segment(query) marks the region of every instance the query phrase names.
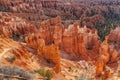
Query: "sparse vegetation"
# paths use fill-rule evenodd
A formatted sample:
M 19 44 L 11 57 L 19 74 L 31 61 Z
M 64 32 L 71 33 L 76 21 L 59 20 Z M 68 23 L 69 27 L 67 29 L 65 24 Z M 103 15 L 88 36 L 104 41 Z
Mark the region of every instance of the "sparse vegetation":
M 53 76 L 52 72 L 50 70 L 40 69 L 38 72 L 40 75 L 46 78 L 48 79 L 46 80 L 51 80 L 51 79 Z
M 17 31 L 12 33 L 12 37 L 13 39 L 18 41 L 20 38 L 20 33 Z
M 2 78 L 4 78 L 2 79 L 0 80 L 2 80 L 5 78 L 3 77 L 7 75 L 8 76 L 10 76 L 7 78 L 10 78 L 14 76 L 22 77 L 23 78 L 27 80 L 33 80 L 34 78 L 34 76 L 31 76 L 33 75 L 28 72 L 24 71 L 24 70 L 17 67 L 5 66 L 0 66 L 0 74 L 3 75 L 3 76 L 0 76 Z
M 68 67 L 68 71 L 71 72 L 72 70 L 73 72 L 72 67 Z
M 96 29 L 97 27 L 98 33 L 98 34 L 101 40 L 103 41 L 105 38 L 105 36 L 109 34 L 111 29 L 114 29 L 120 25 L 120 22 L 115 19 L 111 19 L 109 18 L 108 20 L 107 18 L 103 24 L 97 24 Z
M 14 55 L 14 56 L 9 58 L 9 57 L 5 59 L 9 62 L 12 63 L 16 60 L 16 56 Z
M 21 41 L 24 42 L 25 42 L 25 36 L 23 36 Z

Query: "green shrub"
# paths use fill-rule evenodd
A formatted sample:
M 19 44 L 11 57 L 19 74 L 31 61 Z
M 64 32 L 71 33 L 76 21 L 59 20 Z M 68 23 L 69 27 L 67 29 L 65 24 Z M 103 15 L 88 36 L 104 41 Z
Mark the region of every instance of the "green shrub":
M 106 19 L 104 23 L 101 24 L 97 24 L 96 27 L 98 31 L 98 34 L 102 42 L 105 38 L 105 36 L 107 36 L 110 32 L 111 29 L 114 29 L 120 25 L 120 21 L 116 20 L 117 19 L 113 19 L 107 18 L 109 19 Z
M 53 75 L 50 70 L 40 69 L 38 72 L 40 75 L 46 78 L 48 79 L 46 80 L 52 80 L 50 79 L 54 76 Z
M 16 60 L 16 56 L 14 56 L 10 58 L 9 57 L 5 59 L 9 62 L 12 63 Z
M 69 72 L 73 71 L 72 68 L 73 67 L 67 67 L 70 69 L 68 70 Z

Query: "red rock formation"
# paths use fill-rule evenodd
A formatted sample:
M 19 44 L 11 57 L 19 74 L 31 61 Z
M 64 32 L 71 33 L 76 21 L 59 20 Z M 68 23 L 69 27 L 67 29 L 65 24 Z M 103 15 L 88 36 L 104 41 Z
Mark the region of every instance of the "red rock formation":
M 60 54 L 59 50 L 57 46 L 53 44 L 54 45 L 45 45 L 45 43 L 44 38 L 43 40 L 40 36 L 40 34 L 32 34 L 28 36 L 27 35 L 26 40 L 27 46 L 37 50 L 37 56 L 41 58 L 39 59 L 43 58 L 48 61 L 54 64 L 56 66 L 54 68 L 56 72 L 60 72 L 61 71 L 60 62 Z
M 120 43 L 119 45 L 120 41 L 120 27 L 116 28 L 115 30 L 111 30 L 109 35 L 108 36 L 108 41 L 110 46 L 113 46 L 114 50 L 116 50 L 119 54 L 120 52 Z
M 110 59 L 110 56 L 108 50 L 109 50 L 108 37 L 106 37 L 106 38 L 102 44 L 101 43 L 100 51 L 99 52 L 102 59 L 105 65 Z
M 98 27 L 96 25 L 104 22 L 105 20 L 103 16 L 99 15 L 93 15 L 95 16 L 87 17 L 82 17 L 81 19 L 83 27 L 85 25 L 90 28 Z
M 115 48 L 110 46 L 109 50 L 110 58 L 110 63 L 115 62 L 118 60 L 118 52 L 114 49 Z
M 86 25 L 84 28 L 80 28 L 79 25 L 75 24 L 74 25 L 70 25 L 67 29 L 62 28 L 59 26 L 53 26 L 56 25 L 60 22 L 60 19 L 55 18 L 53 19 L 52 19 L 42 23 L 41 25 L 40 32 L 40 37 L 46 40 L 44 41 L 47 42 L 47 45 L 49 41 L 50 45 L 54 40 L 54 44 L 58 46 L 59 46 L 60 50 L 61 50 L 67 53 L 69 56 L 70 57 L 74 60 L 86 60 L 90 61 L 88 60 L 94 60 L 92 61 L 96 60 L 96 64 L 95 64 L 97 68 L 96 71 L 96 76 L 101 75 L 102 71 L 103 72 L 106 65 L 111 62 L 115 62 L 117 60 L 118 54 L 116 51 L 117 50 L 112 50 L 112 48 L 110 48 L 109 40 L 109 36 L 107 39 L 107 36 L 105 40 L 101 45 L 99 38 L 97 34 L 97 30 L 95 29 L 91 30 L 91 29 L 86 28 Z M 43 54 L 41 53 L 39 52 L 39 54 Z M 118 38 L 117 40 L 119 40 Z M 114 54 L 116 55 L 113 55 Z
M 83 28 L 79 28 L 79 25 L 76 24 L 72 25 L 69 26 L 68 29 L 64 29 L 61 23 L 61 21 L 60 17 L 57 17 L 43 22 L 41 23 L 40 32 L 39 34 L 41 39 L 42 38 L 45 40 L 46 44 L 50 44 L 53 43 L 58 46 L 59 46 L 60 49 L 66 52 L 66 53 L 71 55 L 71 57 L 77 57 L 77 59 L 81 59 L 79 58 L 83 56 L 82 60 L 83 59 L 85 58 L 88 59 L 84 56 L 87 56 L 88 49 L 93 50 L 93 52 L 98 52 L 100 43 L 99 38 L 97 34 L 97 30 L 91 30 L 85 27 Z M 96 43 L 93 42 L 98 42 Z
M 32 25 L 29 23 L 28 23 L 24 20 L 15 16 L 9 15 L 5 13 L 0 13 L 1 19 L 0 26 L 1 24 L 1 28 L 0 31 L 1 29 L 0 33 L 1 32 L 6 36 L 11 37 L 17 35 L 23 35 L 31 33 L 36 32 L 36 28 Z
M 24 36 L 28 35 L 26 38 L 27 49 L 29 46 L 31 50 L 32 47 L 33 49 L 32 50 L 37 52 L 37 58 L 43 57 L 46 60 L 55 65 L 54 70 L 57 72 L 61 71 L 60 62 L 60 53 L 58 47 L 63 51 L 67 53 L 72 59 L 77 60 L 86 60 L 91 61 L 95 61 L 97 69 L 96 70 L 96 74 L 97 76 L 102 75 L 103 70 L 105 72 L 105 68 L 107 64 L 111 64 L 118 61 L 118 55 L 120 52 L 120 28 L 111 31 L 107 38 L 106 38 L 102 44 L 100 44 L 99 38 L 97 34 L 97 30 L 92 30 L 85 27 L 84 28 L 80 28 L 77 24 L 71 25 L 66 29 L 64 27 L 61 23 L 61 18 L 59 17 L 53 18 L 43 22 L 40 24 L 40 28 L 38 32 L 38 34 L 30 34 L 36 32 L 36 28 L 32 25 L 26 21 L 22 19 L 12 15 L 15 11 L 16 13 L 14 13 L 18 16 L 34 22 L 35 20 L 35 23 L 40 23 L 39 19 L 40 20 L 42 19 L 44 20 L 46 18 L 42 18 L 38 16 L 44 15 L 49 17 L 53 17 L 58 15 L 62 16 L 63 19 L 79 19 L 81 16 L 81 21 L 77 21 L 82 23 L 81 26 L 87 25 L 85 26 L 90 27 L 95 27 L 96 25 L 104 22 L 104 18 L 100 15 L 105 15 L 103 16 L 110 14 L 107 12 L 115 11 L 117 16 L 118 13 L 119 15 L 119 9 L 112 7 L 107 7 L 102 5 L 102 1 L 96 1 L 94 5 L 93 1 L 83 2 L 76 0 L 54 0 L 43 0 L 45 1 L 37 0 L 16 0 L 18 1 L 12 0 L 0 0 L 0 10 L 2 11 L 13 12 L 12 14 L 10 14 L 0 13 L 0 35 L 1 39 L 5 36 L 11 37 L 15 35 L 19 36 L 24 35 Z M 15 48 L 12 53 L 17 57 L 18 61 L 18 62 L 15 63 L 22 66 L 25 66 L 25 68 L 30 68 L 28 60 L 32 58 L 31 57 L 30 54 L 28 50 L 23 48 Z M 0 40 L 1 42 L 5 43 L 5 48 L 7 43 L 8 46 L 9 45 L 6 41 L 2 40 Z M 81 5 L 77 3 L 82 3 L 82 5 Z M 97 7 L 97 4 L 101 4 L 99 5 Z M 93 6 L 91 9 L 91 5 L 93 5 Z M 39 25 L 35 24 L 38 26 L 39 29 Z M 106 76 L 108 73 L 105 73 Z M 107 0 L 105 3 L 108 2 Z M 23 16 L 20 15 L 25 15 Z
M 60 38 L 63 30 L 63 25 L 61 24 L 61 18 L 60 17 L 56 17 L 57 18 L 50 19 L 41 23 L 41 26 L 40 26 L 40 37 L 44 39 L 46 44 L 50 44 L 54 42 L 54 39 L 55 39 L 55 35 L 59 35 L 59 38 Z M 55 35 L 54 35 L 55 32 Z M 54 35 L 54 37 L 53 36 Z M 59 31 L 58 30 L 59 30 Z M 58 32 L 57 31 L 58 31 Z M 54 38 L 54 39 L 53 39 Z
M 112 63 L 111 64 L 119 61 L 117 60 L 120 58 L 119 53 L 120 55 L 120 43 L 119 45 L 120 41 L 120 27 L 116 28 L 115 30 L 111 30 L 109 35 L 108 36 L 109 52 L 110 56 L 110 62 L 108 63 Z
M 99 43 L 100 45 L 98 37 L 96 29 L 95 31 L 90 30 L 85 27 L 83 28 L 79 28 L 79 25 L 75 24 L 74 25 L 70 25 L 67 30 L 66 28 L 63 33 L 63 34 L 61 39 L 63 40 L 56 40 L 56 43 L 60 43 L 60 47 L 61 45 L 60 49 L 71 55 L 73 57 L 77 57 L 77 59 L 80 59 L 80 57 L 84 56 L 84 59 L 86 55 L 87 56 L 88 49 L 90 49 L 94 51 L 99 49 Z M 93 41 L 98 42 L 97 44 L 93 43 Z M 87 57 L 86 58 L 87 60 Z
M 99 57 L 98 56 L 98 60 L 97 60 L 95 65 L 96 67 L 96 76 L 101 76 L 103 71 L 104 71 L 105 64 L 104 64 L 103 60 Z
M 40 36 L 39 34 L 30 34 L 32 35 L 28 35 L 25 39 L 25 40 L 27 44 L 27 46 L 32 47 L 30 48 L 38 49 L 40 45 L 41 46 L 43 42 L 43 45 L 45 45 L 44 41 L 45 40 L 41 41 Z M 42 42 L 42 43 L 41 44 L 41 42 Z
M 119 36 L 118 38 L 120 31 L 119 33 L 120 28 L 119 27 L 114 30 L 111 30 L 110 34 L 108 36 L 101 45 L 102 46 L 98 49 L 100 49 L 99 52 L 100 56 L 99 54 L 99 58 L 97 62 L 99 62 L 102 63 L 100 67 L 99 64 L 100 63 L 95 64 L 97 65 L 96 75 L 101 75 L 102 71 L 104 71 L 106 65 L 109 64 L 111 65 L 115 63 L 117 64 L 117 62 L 119 57 L 118 53 L 119 55 L 119 49 L 120 45 L 118 44 L 119 42 Z
M 99 49 L 101 49 L 99 51 L 99 55 L 97 60 L 96 63 L 96 76 L 101 76 L 103 71 L 104 71 L 104 69 L 106 65 L 109 61 L 110 59 L 109 50 L 108 37 L 106 37 L 106 38 L 102 44 L 101 45 Z
M 117 6 L 113 6 L 109 7 L 110 6 L 106 6 L 102 3 L 110 4 L 110 2 L 113 3 L 112 1 L 107 1 L 103 2 L 103 1 L 100 2 L 99 0 L 94 2 L 95 1 L 91 1 L 87 0 L 87 2 L 83 0 L 82 1 L 80 0 L 81 1 L 74 0 L 76 1 L 72 0 L 50 0 L 48 1 L 44 0 L 46 1 L 36 0 L 38 1 L 34 0 L 16 0 L 18 1 L 10 0 L 1 0 L 0 3 L 1 7 L 0 5 L 0 10 L 2 11 L 6 11 L 20 13 L 28 13 L 45 15 L 50 17 L 54 17 L 58 15 L 62 17 L 64 19 L 79 19 L 82 15 L 86 15 L 84 16 L 89 17 L 97 14 L 104 15 L 104 16 L 109 15 L 109 12 L 112 11 L 117 13 L 118 15 L 119 13 L 119 8 Z M 90 27 L 94 27 L 94 24 L 88 21 L 87 23 L 86 21 L 86 25 L 88 25 Z M 119 3 L 116 1 L 118 0 L 114 1 L 115 4 Z M 31 19 L 32 19 L 32 17 L 28 17 Z M 92 9 L 91 6 L 91 5 L 93 5 Z M 98 5 L 99 4 L 101 5 Z
M 55 68 L 54 68 L 56 72 L 60 72 L 61 71 L 60 64 L 60 53 L 58 48 L 54 45 L 49 45 L 51 46 L 46 46 L 40 47 L 38 48 L 38 52 L 39 56 L 44 58 L 54 64 L 55 64 Z

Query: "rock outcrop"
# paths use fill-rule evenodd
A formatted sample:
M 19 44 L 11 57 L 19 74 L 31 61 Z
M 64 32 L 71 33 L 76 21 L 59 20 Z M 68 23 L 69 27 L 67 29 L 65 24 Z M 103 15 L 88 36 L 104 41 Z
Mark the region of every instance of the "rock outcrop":
M 41 38 L 40 35 L 36 34 L 32 34 L 32 35 L 27 36 L 26 39 L 27 46 L 32 48 L 36 50 L 37 50 L 37 55 L 39 58 L 40 60 L 42 58 L 46 60 L 46 61 L 51 63 L 55 65 L 54 69 L 56 72 L 60 72 L 61 71 L 60 62 L 60 54 L 59 50 L 57 46 L 53 44 L 47 45 L 45 45 L 45 43 L 44 39 Z
M 87 54 L 89 50 L 93 50 L 92 51 L 97 53 L 99 50 L 100 43 L 99 38 L 97 34 L 97 30 L 95 29 L 91 30 L 87 28 L 86 29 L 86 25 L 84 28 L 80 28 L 78 24 L 70 25 L 66 30 L 64 27 L 61 23 L 61 21 L 60 17 L 55 17 L 57 18 L 50 19 L 46 21 L 43 21 L 41 24 L 39 34 L 38 34 L 40 38 L 44 39 L 46 44 L 49 45 L 47 44 L 51 44 L 53 43 L 61 49 L 59 50 L 62 50 L 66 52 L 66 53 L 71 55 L 71 57 L 77 57 L 74 59 L 80 59 L 81 56 L 84 57 L 86 56 L 87 57 Z M 87 59 L 89 58 L 85 58 Z M 94 43 L 95 42 L 97 43 Z
M 89 50 L 93 50 L 91 51 L 96 52 L 96 49 L 98 52 L 100 43 L 99 38 L 97 34 L 97 30 L 91 30 L 85 27 L 84 28 L 80 28 L 79 25 L 76 24 L 72 25 L 71 25 L 67 28 L 69 29 L 65 29 L 62 36 L 61 41 L 59 39 L 58 42 L 57 41 L 57 39 L 55 42 L 60 44 L 60 49 L 71 55 L 71 57 L 74 57 L 76 59 L 80 59 L 80 56 L 82 59 L 90 59 L 88 58 L 87 57 L 87 52 L 88 54 Z M 97 44 L 93 43 L 94 41 L 98 43 Z M 56 35 L 55 33 L 54 35 Z M 86 58 L 85 57 L 86 55 Z M 82 58 L 83 57 L 85 58 Z
M 99 49 L 99 58 L 97 60 L 97 65 L 96 63 L 97 68 L 96 73 L 97 77 L 99 75 L 104 75 L 102 74 L 101 74 L 106 68 L 105 69 L 106 65 L 110 64 L 109 65 L 115 64 L 119 64 L 117 63 L 118 61 L 119 56 L 117 55 L 119 55 L 119 51 L 116 47 L 120 46 L 119 45 L 118 42 L 119 44 L 119 37 L 114 37 L 118 35 L 119 35 L 119 30 L 118 32 L 119 28 L 114 29 L 116 30 L 112 30 L 110 34 L 108 34 L 110 35 L 106 37 L 104 41 L 101 45 Z
M 26 35 L 27 34 L 36 32 L 36 28 L 32 25 L 30 23 L 26 23 L 28 22 L 24 20 L 15 16 L 9 15 L 6 13 L 2 13 L 1 11 L 0 15 L 1 19 L 0 24 L 1 25 L 0 29 L 1 31 L 0 32 L 6 36 L 8 37 L 12 37 L 17 36 L 18 37 L 19 36 Z
M 103 60 L 104 64 L 108 64 L 107 63 L 110 59 L 109 60 L 110 56 L 108 51 L 109 49 L 108 40 L 107 36 L 106 38 L 102 44 L 101 45 L 99 52 L 100 55 L 102 60 Z
M 60 53 L 58 47 L 56 45 L 52 44 L 53 45 L 45 46 L 40 46 L 37 51 L 38 51 L 38 56 L 45 58 L 45 59 L 51 63 L 53 63 L 55 65 L 54 69 L 56 72 L 60 72 L 61 71 L 60 62 Z
M 27 45 L 28 46 L 34 49 L 38 49 L 40 45 L 41 46 L 42 44 L 45 45 L 44 39 L 43 41 L 41 41 L 40 36 L 39 34 L 31 34 L 27 36 L 26 36 L 25 40 Z M 42 42 L 42 43 L 41 44 L 41 42 Z
M 106 38 L 102 44 L 101 45 L 99 49 L 99 56 L 96 62 L 96 76 L 101 76 L 103 71 L 104 71 L 105 67 L 109 61 L 110 60 L 109 49 L 108 41 L 108 37 L 106 37 Z
M 116 28 L 115 30 L 111 30 L 109 35 L 108 36 L 108 41 L 109 45 L 113 47 L 115 51 L 116 50 L 120 55 L 120 27 Z
M 61 37 L 63 30 L 63 25 L 61 23 L 61 19 L 58 15 L 58 17 L 44 21 L 41 23 L 40 28 L 40 32 L 39 30 L 40 34 L 40 37 L 44 39 L 46 44 L 50 44 L 53 43 L 56 36 L 60 38 L 61 38 Z M 53 34 L 57 33 L 56 34 L 56 35 Z M 54 36 L 53 37 L 53 35 L 54 35 Z M 60 36 L 57 36 L 58 35 Z
M 104 17 L 98 14 L 99 15 L 90 16 L 92 17 L 81 16 L 81 24 L 82 26 L 86 25 L 88 28 L 92 28 L 97 27 L 97 24 L 101 24 L 104 23 L 105 20 Z

